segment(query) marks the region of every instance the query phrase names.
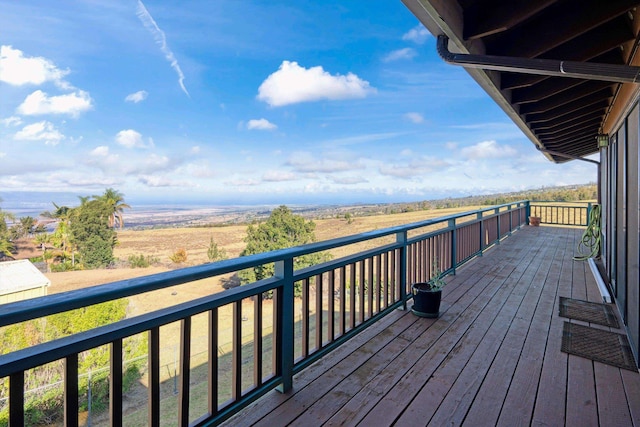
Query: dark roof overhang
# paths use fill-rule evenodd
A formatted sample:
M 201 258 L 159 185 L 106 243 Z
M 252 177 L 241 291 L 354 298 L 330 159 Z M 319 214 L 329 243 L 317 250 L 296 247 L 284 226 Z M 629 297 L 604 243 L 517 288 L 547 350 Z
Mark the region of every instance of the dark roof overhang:
M 573 157 L 581 157 L 599 152 L 596 135 L 609 132 L 621 111 L 640 85 L 634 83 L 638 77 L 640 58 L 636 58 L 640 28 L 639 0 L 402 0 L 431 33 L 449 39 L 445 50 L 452 56 L 481 62 L 461 64 L 527 136 L 551 161 L 562 162 Z M 483 63 L 497 58 L 504 62 L 495 65 Z

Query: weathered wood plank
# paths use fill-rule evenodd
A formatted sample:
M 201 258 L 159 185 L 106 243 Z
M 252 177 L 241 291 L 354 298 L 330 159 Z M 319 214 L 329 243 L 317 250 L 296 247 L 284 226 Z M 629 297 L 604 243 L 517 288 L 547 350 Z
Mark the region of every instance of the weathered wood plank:
M 452 351 L 467 351 L 462 347 L 455 346 L 483 310 L 492 300 L 506 299 L 512 290 L 510 286 L 504 284 L 516 269 L 524 269 L 524 264 L 517 263 L 508 265 L 496 274 L 488 288 L 484 290 L 462 314 L 456 325 L 448 330 L 417 362 L 414 366 L 393 388 L 385 397 L 363 420 L 363 425 L 384 424 L 389 424 L 396 421 L 400 416 L 404 416 L 405 406 L 410 405 L 409 413 L 406 417 L 411 418 L 414 414 L 423 413 L 423 409 L 417 407 L 427 402 L 433 402 L 442 397 L 429 387 L 421 396 L 420 404 L 412 405 L 413 400 L 421 391 L 423 384 L 415 379 L 420 378 L 435 385 L 440 380 L 436 371 L 449 356 Z M 448 372 L 441 374 L 446 381 Z M 403 424 L 410 421 L 397 421 Z M 446 362 L 443 366 L 447 366 Z

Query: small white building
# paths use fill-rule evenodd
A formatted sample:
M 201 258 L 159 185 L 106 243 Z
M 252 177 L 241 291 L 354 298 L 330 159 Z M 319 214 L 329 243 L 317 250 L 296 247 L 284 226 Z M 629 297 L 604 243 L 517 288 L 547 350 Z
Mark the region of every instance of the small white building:
M 18 260 L 14 261 L 0 262 L 0 304 L 4 304 L 47 295 L 47 289 L 51 283 L 49 279 L 43 274 L 28 260 Z

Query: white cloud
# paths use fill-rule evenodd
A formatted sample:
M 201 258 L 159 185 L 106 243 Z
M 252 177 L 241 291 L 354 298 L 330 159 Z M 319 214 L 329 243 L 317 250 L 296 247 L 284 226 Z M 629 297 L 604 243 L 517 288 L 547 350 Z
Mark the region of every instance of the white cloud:
M 4 152 L 0 152 L 0 158 L 6 157 L 6 153 Z
M 368 182 L 368 180 L 360 176 L 352 176 L 350 177 L 332 177 L 331 179 L 334 183 L 339 184 L 345 184 L 350 185 L 364 183 Z
M 383 58 L 383 62 L 390 62 L 400 60 L 406 60 L 411 59 L 418 55 L 414 48 L 403 48 L 401 49 L 395 50 L 391 52 L 384 57 Z
M 449 166 L 449 163 L 441 159 L 429 156 L 421 156 L 423 157 L 413 159 L 408 164 L 395 164 L 386 162 L 379 167 L 379 172 L 383 175 L 391 176 L 399 178 L 411 178 L 424 175 L 441 170 Z
M 452 151 L 457 149 L 458 147 L 458 143 L 456 142 L 446 142 L 445 144 L 445 148 Z
M 348 171 L 364 168 L 359 162 L 341 158 L 321 158 L 308 152 L 293 152 L 285 164 L 292 167 L 298 172 L 311 173 L 330 173 Z
M 184 84 L 185 77 L 175 56 L 167 44 L 165 33 L 161 30 L 151 15 L 146 8 L 142 1 L 138 0 L 137 15 L 143 24 L 154 37 L 155 41 L 159 45 L 161 50 L 178 76 L 179 80 L 179 84 L 184 93 L 188 96 L 190 96 Z
M 127 148 L 152 148 L 154 145 L 152 138 L 148 138 L 148 142 L 146 145 L 143 140 L 142 135 L 138 132 L 132 129 L 126 129 L 118 132 L 115 138 L 116 142 L 121 145 Z
M 299 66 L 297 62 L 283 61 L 278 70 L 270 75 L 260 86 L 257 99 L 265 102 L 271 106 L 281 106 L 298 103 L 325 100 L 336 100 L 358 98 L 365 98 L 367 94 L 375 92 L 368 82 L 351 73 L 344 75 L 331 75 L 320 66 L 313 67 L 308 69 Z
M 105 157 L 109 154 L 109 148 L 106 146 L 99 146 L 90 152 L 90 155 L 94 156 Z
M 147 98 L 148 94 L 149 93 L 143 90 L 141 90 L 130 94 L 125 97 L 125 101 L 128 102 L 138 103 L 141 102 Z
M 16 116 L 12 116 L 7 118 L 0 120 L 0 123 L 7 127 L 14 126 L 18 126 L 22 124 L 22 119 Z
M 16 109 L 20 114 L 29 115 L 60 114 L 66 114 L 76 118 L 83 112 L 90 110 L 92 107 L 92 100 L 87 92 L 80 90 L 69 94 L 49 97 L 46 93 L 40 90 L 36 90 L 32 94 L 28 95 L 21 105 Z
M 247 125 L 247 129 L 252 130 L 273 130 L 278 129 L 276 125 L 263 118 L 259 119 L 253 119 L 248 121 Z
M 262 180 L 269 182 L 275 182 L 292 181 L 296 179 L 296 175 L 290 172 L 280 171 L 274 170 L 276 171 L 268 171 L 263 175 Z
M 256 186 L 262 183 L 258 180 L 254 179 L 242 178 L 243 179 L 239 179 L 225 182 L 225 185 L 240 186 Z
M 43 141 L 48 145 L 56 145 L 65 138 L 63 134 L 57 130 L 51 122 L 45 121 L 34 123 L 26 126 L 21 130 L 15 134 L 14 139 L 19 140 Z
M 462 148 L 460 152 L 462 156 L 470 159 L 491 158 L 497 158 L 515 156 L 518 152 L 513 148 L 511 146 L 498 144 L 495 140 L 487 140 L 489 141 L 484 141 L 471 146 Z
M 419 44 L 423 44 L 431 34 L 429 32 L 423 25 L 419 24 L 410 30 L 402 36 L 402 40 L 409 41 Z
M 404 115 L 405 118 L 410 121 L 417 124 L 422 123 L 424 122 L 424 118 L 420 113 L 414 112 L 409 112 Z
M 69 88 L 68 84 L 62 80 L 64 76 L 68 74 L 70 70 L 61 70 L 54 65 L 51 61 L 42 57 L 25 57 L 21 51 L 10 46 L 4 45 L 0 47 L 0 81 L 13 85 L 18 86 L 29 84 L 38 85 L 51 81 L 64 88 Z

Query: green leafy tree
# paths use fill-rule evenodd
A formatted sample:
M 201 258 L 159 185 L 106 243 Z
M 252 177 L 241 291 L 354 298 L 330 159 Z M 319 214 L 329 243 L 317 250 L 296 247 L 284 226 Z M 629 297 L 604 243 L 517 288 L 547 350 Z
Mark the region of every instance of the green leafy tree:
M 282 205 L 272 211 L 266 222 L 258 225 L 253 224 L 248 226 L 246 240 L 246 246 L 240 256 L 245 256 L 316 242 L 314 231 L 316 226 L 314 222 L 305 220 L 302 216 L 293 214 L 286 206 Z M 240 281 L 244 284 L 274 276 L 274 263 L 269 263 L 239 272 Z M 298 269 L 321 263 L 329 259 L 329 254 L 323 253 L 312 253 L 294 259 L 294 268 Z M 297 285 L 295 291 L 296 295 L 301 295 L 301 286 Z
M 109 265 L 113 260 L 113 249 L 117 241 L 116 234 L 110 225 L 108 209 L 105 201 L 97 199 L 86 202 L 75 209 L 75 214 L 70 225 L 70 230 L 74 244 L 76 245 L 83 264 L 89 268 L 97 268 Z
M 207 255 L 210 262 L 213 262 L 227 259 L 227 255 L 225 250 L 223 248 L 219 248 L 217 244 L 211 236 L 209 246 L 207 251 Z
M 8 255 L 12 253 L 14 249 L 14 246 L 11 241 L 7 221 L 15 221 L 15 216 L 9 212 L 3 211 L 0 207 L 0 256 L 4 254 Z M 0 203 L 2 200 L 0 198 Z
M 125 208 L 130 209 L 131 207 L 124 202 L 124 195 L 118 191 L 112 188 L 107 188 L 102 195 L 94 195 L 93 200 L 101 200 L 104 204 L 109 220 L 109 224 L 112 228 L 117 226 L 121 229 L 124 225 L 123 212 Z

